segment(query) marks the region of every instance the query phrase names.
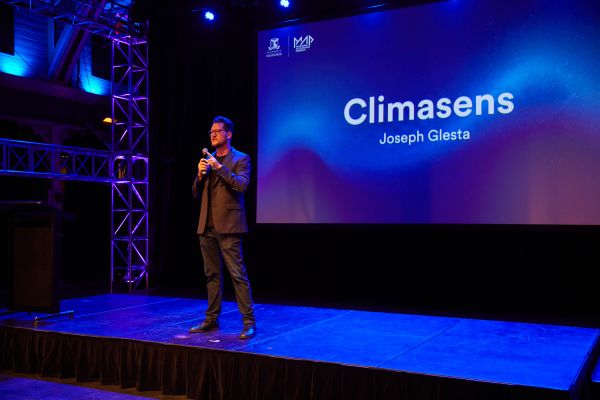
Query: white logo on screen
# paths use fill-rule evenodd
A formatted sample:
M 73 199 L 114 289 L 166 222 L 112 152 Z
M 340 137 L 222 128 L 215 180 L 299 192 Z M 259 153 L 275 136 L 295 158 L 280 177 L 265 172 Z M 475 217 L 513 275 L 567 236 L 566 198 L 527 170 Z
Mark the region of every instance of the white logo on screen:
M 279 41 L 279 38 L 270 38 L 269 44 L 268 48 L 266 52 L 266 56 L 267 58 L 274 57 L 278 57 L 283 55 Z
M 280 46 L 279 42 L 279 38 L 272 38 L 271 37 L 270 42 L 268 49 L 270 51 L 279 50 L 281 46 Z
M 293 46 L 296 52 L 302 52 L 307 50 L 310 49 L 311 45 L 314 41 L 314 38 L 310 35 L 303 36 L 301 36 L 298 38 L 294 37 L 293 40 Z

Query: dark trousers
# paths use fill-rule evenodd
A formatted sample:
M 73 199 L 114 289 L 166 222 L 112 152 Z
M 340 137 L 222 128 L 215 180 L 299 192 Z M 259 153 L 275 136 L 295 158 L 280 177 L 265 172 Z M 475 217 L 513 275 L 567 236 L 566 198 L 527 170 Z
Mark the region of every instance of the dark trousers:
M 204 263 L 205 276 L 207 281 L 208 303 L 206 314 L 206 319 L 217 319 L 221 310 L 223 284 L 221 278 L 223 261 L 225 264 L 233 281 L 238 308 L 241 314 L 244 324 L 255 323 L 255 319 L 250 284 L 244 264 L 242 250 L 242 234 L 220 234 L 209 228 L 204 234 L 199 236 L 200 246 Z

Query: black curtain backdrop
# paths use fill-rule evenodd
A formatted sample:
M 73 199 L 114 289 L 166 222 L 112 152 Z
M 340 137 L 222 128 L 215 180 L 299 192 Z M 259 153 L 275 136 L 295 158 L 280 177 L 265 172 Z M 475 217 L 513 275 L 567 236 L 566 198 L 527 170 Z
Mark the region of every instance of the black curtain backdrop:
M 204 147 L 210 148 L 208 133 L 214 116 L 223 115 L 232 119 L 236 125 L 232 145 L 256 158 L 255 100 L 254 91 L 255 72 L 253 62 L 254 36 L 246 21 L 221 21 L 210 27 L 203 26 L 200 13 L 171 10 L 173 14 L 170 18 L 156 18 L 152 20 L 151 45 L 151 87 L 152 99 L 151 114 L 152 128 L 151 173 L 152 209 L 151 220 L 153 225 L 152 256 L 156 283 L 175 286 L 202 287 L 204 281 L 196 231 L 198 207 L 191 195 L 191 185 Z M 247 192 L 249 217 L 254 221 L 254 186 Z M 222 29 L 229 22 L 234 29 Z
M 250 229 L 245 245 L 245 255 L 256 301 L 414 312 L 448 313 L 520 319 L 593 324 L 599 324 L 594 307 L 597 285 L 591 275 L 598 264 L 600 231 L 597 227 L 358 225 L 311 226 L 255 225 L 257 124 L 256 61 L 256 27 L 264 22 L 247 10 L 232 12 L 211 27 L 205 27 L 199 14 L 182 10 L 151 10 L 151 67 L 152 125 L 151 164 L 152 286 L 193 289 L 200 297 L 205 293 L 202 262 L 195 233 L 199 206 L 191 197 L 191 184 L 202 147 L 210 147 L 207 133 L 214 115 L 226 115 L 236 123 L 232 146 L 251 155 L 254 163 L 251 186 L 246 195 Z M 232 299 L 233 292 L 227 274 L 225 280 L 226 298 Z

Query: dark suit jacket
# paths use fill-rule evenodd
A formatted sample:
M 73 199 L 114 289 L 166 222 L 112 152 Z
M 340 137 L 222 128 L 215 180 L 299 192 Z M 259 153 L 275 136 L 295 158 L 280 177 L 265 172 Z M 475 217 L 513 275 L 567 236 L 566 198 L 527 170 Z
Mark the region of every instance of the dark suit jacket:
M 222 234 L 237 233 L 244 233 L 248 230 L 245 211 L 244 194 L 249 184 L 251 167 L 250 156 L 232 148 L 222 161 L 222 168 L 217 171 L 212 169 L 209 174 L 215 174 L 217 182 L 211 208 L 215 231 Z M 200 216 L 197 233 L 202 235 L 206 229 L 208 201 L 208 174 L 201 178 L 197 176 L 193 183 L 192 190 L 194 198 L 201 200 Z

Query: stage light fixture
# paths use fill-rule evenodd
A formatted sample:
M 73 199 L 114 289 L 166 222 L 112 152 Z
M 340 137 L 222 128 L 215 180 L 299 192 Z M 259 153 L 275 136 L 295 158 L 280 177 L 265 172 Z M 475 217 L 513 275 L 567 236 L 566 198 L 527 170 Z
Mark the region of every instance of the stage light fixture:
M 288 0 L 280 0 L 279 2 L 280 6 L 284 8 L 288 8 L 290 5 L 290 1 Z
M 210 10 L 206 10 L 204 14 L 204 17 L 206 20 L 211 22 L 215 20 L 216 16 L 214 12 Z

